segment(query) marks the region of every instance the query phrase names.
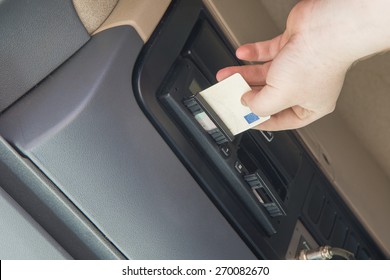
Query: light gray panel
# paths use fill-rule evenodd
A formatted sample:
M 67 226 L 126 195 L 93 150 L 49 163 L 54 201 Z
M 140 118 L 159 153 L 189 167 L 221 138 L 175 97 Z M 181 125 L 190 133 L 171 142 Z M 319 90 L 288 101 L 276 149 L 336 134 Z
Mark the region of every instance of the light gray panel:
M 52 239 L 50 235 L 39 226 L 1 187 L 0 186 L 0 259 L 15 259 L 19 260 L 30 259 L 71 259 L 71 256 L 57 243 Z
M 143 259 L 251 259 L 255 257 L 207 197 L 146 118 L 136 102 L 133 94 L 131 80 L 133 66 L 143 44 L 137 33 L 129 27 L 119 27 L 98 34 L 78 53 L 30 95 L 23 99 L 0 118 L 0 133 L 34 161 L 49 177 L 128 258 Z

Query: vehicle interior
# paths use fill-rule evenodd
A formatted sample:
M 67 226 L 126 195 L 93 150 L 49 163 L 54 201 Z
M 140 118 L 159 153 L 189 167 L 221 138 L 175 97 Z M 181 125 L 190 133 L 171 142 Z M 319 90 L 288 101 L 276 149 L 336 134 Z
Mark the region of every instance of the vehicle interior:
M 227 133 L 224 124 L 193 98 L 198 92 L 216 83 L 215 74 L 220 68 L 244 64 L 234 56 L 235 49 L 242 44 L 270 39 L 283 32 L 288 13 L 299 0 L 37 0 L 2 0 L 0 7 L 0 259 L 297 259 L 302 252 L 312 252 L 324 246 L 345 250 L 358 259 L 388 259 L 390 255 L 390 144 L 390 115 L 388 111 L 390 80 L 390 53 L 377 55 L 355 64 L 348 72 L 335 112 L 302 129 L 276 132 L 249 130 L 233 137 Z M 206 131 L 198 117 L 204 116 L 215 125 Z

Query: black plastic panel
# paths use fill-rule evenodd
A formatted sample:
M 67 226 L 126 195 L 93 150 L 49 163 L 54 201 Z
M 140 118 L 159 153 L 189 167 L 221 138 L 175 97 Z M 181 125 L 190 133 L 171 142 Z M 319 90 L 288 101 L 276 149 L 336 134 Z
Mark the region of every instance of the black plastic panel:
M 356 219 L 351 212 L 341 200 L 341 199 L 321 173 L 316 173 L 313 179 L 310 190 L 306 198 L 303 209 L 303 221 L 315 237 L 320 244 L 327 244 L 331 246 L 345 248 L 355 254 L 358 259 L 382 259 L 384 256 Z
M 347 234 L 349 229 L 340 217 L 339 217 L 336 221 L 334 225 L 331 238 L 333 241 L 333 246 L 338 247 L 343 247 L 346 239 Z
M 236 60 L 228 50 L 222 45 L 218 35 L 206 21 L 200 20 L 194 28 L 191 37 L 183 51 L 184 56 L 187 56 L 192 59 L 197 64 L 199 68 L 210 81 L 215 81 L 215 76 L 217 72 L 221 67 L 225 67 L 236 64 Z
M 232 154 L 226 161 L 218 146 L 218 141 L 207 133 L 197 122 L 185 105 L 187 98 L 191 96 L 190 86 L 195 80 L 201 88 L 209 87 L 209 83 L 199 71 L 195 67 L 192 62 L 185 59 L 178 61 L 171 73 L 172 80 L 167 82 L 168 86 L 163 89 L 159 98 L 171 116 L 188 134 L 187 138 L 192 139 L 202 152 L 203 156 L 210 162 L 215 162 L 220 165 L 217 167 L 221 178 L 229 178 L 230 188 L 237 198 L 241 199 L 250 211 L 255 213 L 253 219 L 262 225 L 265 232 L 270 235 L 276 232 L 275 226 L 268 219 L 266 213 L 251 190 L 243 179 L 240 173 L 238 175 L 235 167 L 237 159 L 235 150 L 232 150 Z
M 308 216 L 313 223 L 317 223 L 318 222 L 323 208 L 325 203 L 325 195 L 322 189 L 318 186 L 320 182 L 314 182 L 312 186 L 310 193 L 310 200 L 308 203 L 307 210 Z

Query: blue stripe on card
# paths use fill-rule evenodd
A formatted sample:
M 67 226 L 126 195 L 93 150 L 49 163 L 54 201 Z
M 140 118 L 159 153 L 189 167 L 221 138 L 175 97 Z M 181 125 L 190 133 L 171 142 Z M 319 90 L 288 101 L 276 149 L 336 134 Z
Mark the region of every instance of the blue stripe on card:
M 260 119 L 261 118 L 256 115 L 257 114 L 252 113 L 250 113 L 245 116 L 244 117 L 248 124 L 250 124 Z

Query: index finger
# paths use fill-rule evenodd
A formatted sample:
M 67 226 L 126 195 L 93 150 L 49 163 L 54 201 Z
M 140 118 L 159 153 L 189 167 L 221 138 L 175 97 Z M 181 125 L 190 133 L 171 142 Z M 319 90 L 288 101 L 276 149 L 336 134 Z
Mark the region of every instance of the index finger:
M 239 59 L 249 61 L 260 61 L 264 62 L 269 61 L 274 59 L 281 49 L 281 45 L 282 35 L 280 35 L 270 40 L 255 43 L 247 44 L 241 46 L 236 50 L 236 55 Z

